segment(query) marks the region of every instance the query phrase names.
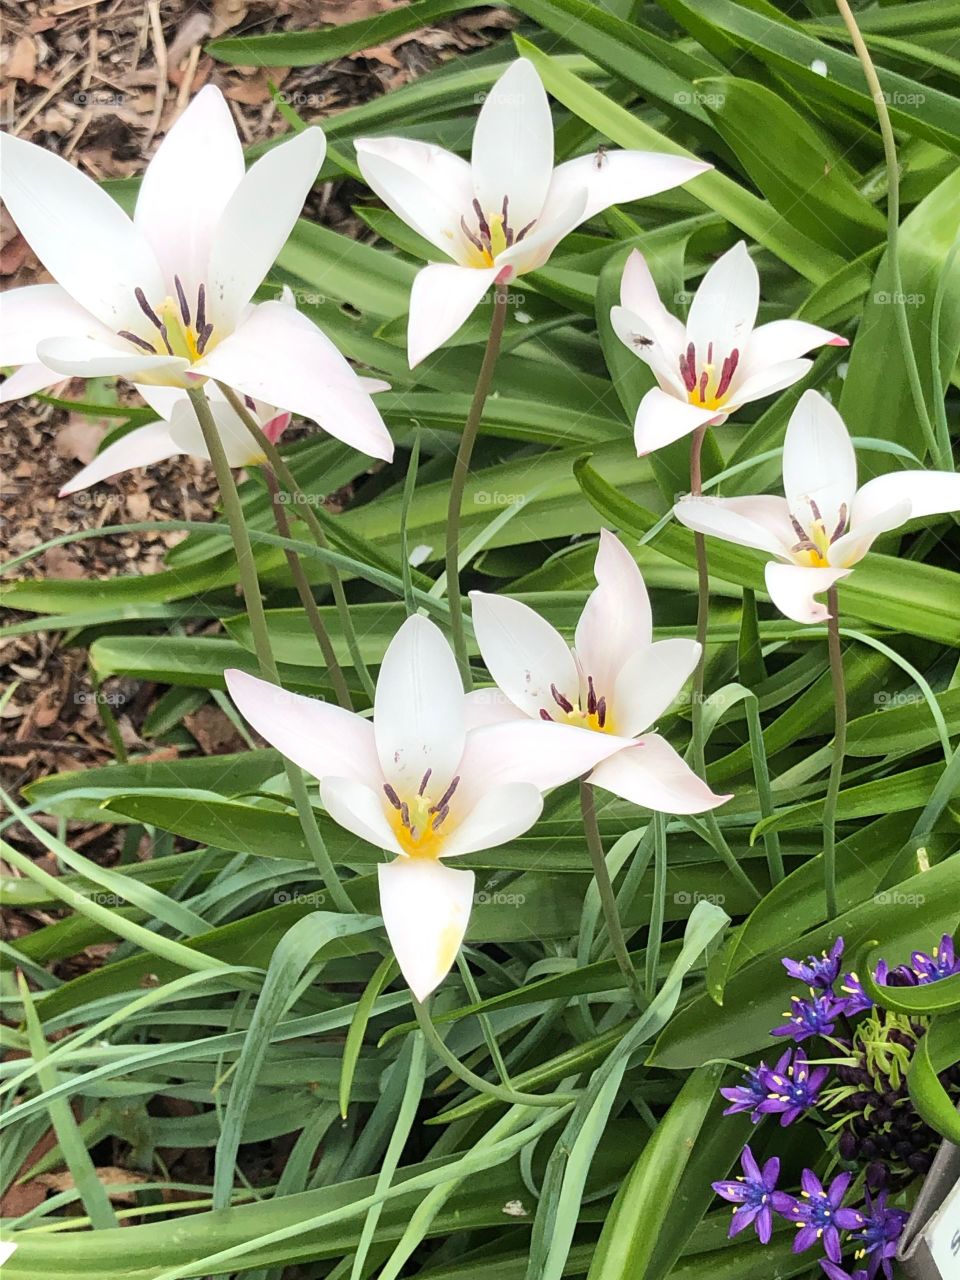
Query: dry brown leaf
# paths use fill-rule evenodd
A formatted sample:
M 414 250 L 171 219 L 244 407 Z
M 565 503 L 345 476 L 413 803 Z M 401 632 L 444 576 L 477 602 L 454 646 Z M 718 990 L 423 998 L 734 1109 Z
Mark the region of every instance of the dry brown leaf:
M 29 34 L 23 34 L 8 51 L 4 51 L 6 55 L 0 63 L 0 68 L 6 77 L 30 83 L 34 81 L 37 64 L 37 46 L 35 41 Z
M 65 426 L 59 430 L 55 438 L 55 450 L 58 455 L 68 461 L 78 461 L 86 465 L 96 456 L 99 445 L 106 431 L 105 423 L 79 414 L 71 414 Z

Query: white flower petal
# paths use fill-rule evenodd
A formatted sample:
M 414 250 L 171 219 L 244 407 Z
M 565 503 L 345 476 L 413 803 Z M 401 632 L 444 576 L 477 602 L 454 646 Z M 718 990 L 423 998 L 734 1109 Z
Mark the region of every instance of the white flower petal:
M 712 809 L 729 800 L 732 796 L 715 794 L 704 781 L 695 774 L 667 741 L 657 734 L 649 734 L 636 740 L 635 744 L 599 764 L 588 779 L 590 783 L 642 807 L 655 811 L 674 814 L 693 814 Z
M 60 497 L 67 496 L 127 470 L 148 466 L 184 452 L 172 437 L 167 422 L 160 420 L 132 430 L 100 452 L 89 464 L 81 469 L 59 492 Z
M 812 361 L 804 358 L 797 358 L 773 365 L 755 368 L 751 373 L 739 365 L 730 387 L 725 404 L 726 412 L 733 412 L 742 405 L 776 393 L 793 385 L 806 375 L 812 366 Z
M 646 364 L 654 374 L 662 390 L 678 399 L 687 400 L 687 395 L 680 372 L 679 364 L 680 354 L 675 342 L 678 335 L 661 324 L 622 306 L 614 306 L 610 313 L 611 326 L 623 345 Z M 679 339 L 683 338 L 683 328 L 679 326 Z
M 138 286 L 150 297 L 164 297 L 163 277 L 149 244 L 116 202 L 92 180 L 55 154 L 7 133 L 0 142 L 4 201 L 21 234 L 56 281 L 80 304 L 114 331 L 144 320 L 133 292 Z
M 42 363 L 62 374 L 87 378 L 101 376 L 122 376 L 134 382 L 145 375 L 167 377 L 176 381 L 189 367 L 189 362 L 183 357 L 140 353 L 130 344 L 118 339 L 114 341 L 80 336 L 81 337 L 49 338 L 38 343 L 37 354 Z
M 472 227 L 473 180 L 469 163 L 460 157 L 434 144 L 391 137 L 358 139 L 355 143 L 358 165 L 366 183 L 393 212 L 425 239 L 456 261 L 464 261 L 466 241 L 460 227 L 461 217 L 467 217 Z
M 495 685 L 473 690 L 465 695 L 466 728 L 468 732 L 473 729 L 509 721 L 528 722 L 528 717 Z
M 907 470 L 891 472 L 867 481 L 856 494 L 853 500 L 850 525 L 855 528 L 863 521 L 870 519 L 906 499 L 910 505 L 909 519 L 951 512 L 960 510 L 960 473 L 941 471 Z
M 457 823 L 442 846 L 442 856 L 446 858 L 497 848 L 529 830 L 536 822 L 542 812 L 543 802 L 539 788 L 527 782 L 514 782 L 489 787 Z
M 335 705 L 286 691 L 268 682 L 236 669 L 228 669 L 224 673 L 228 691 L 238 709 L 250 725 L 277 750 L 318 779 L 330 776 L 345 777 L 374 786 L 379 785 L 381 770 L 375 748 L 373 724 L 362 717 Z
M 736 348 L 742 354 L 755 323 L 759 302 L 759 275 L 743 241 L 739 241 L 713 264 L 704 276 L 691 304 L 686 327 L 688 341 L 694 345 L 698 370 L 707 361 L 709 345 L 713 344 L 714 363 L 718 364 Z
M 486 667 L 494 681 L 519 709 L 535 719 L 540 717 L 541 708 L 548 711 L 558 706 L 551 691 L 552 685 L 574 704 L 579 698 L 579 674 L 575 660 L 566 642 L 555 629 L 530 607 L 508 597 L 475 591 L 470 593 L 474 631 Z
M 418 787 L 427 769 L 432 770 L 434 781 L 448 781 L 457 774 L 465 744 L 465 716 L 463 683 L 449 643 L 434 622 L 415 614 L 404 622 L 386 650 L 378 677 L 374 707 L 374 722 L 377 751 L 385 777 L 399 792 Z
M 613 719 L 618 734 L 630 738 L 637 736 L 654 723 L 671 705 L 699 662 L 700 646 L 695 640 L 673 638 L 654 642 L 633 655 L 622 667 L 617 678 L 612 699 Z
M 219 221 L 226 206 L 244 176 L 243 150 L 227 104 L 220 90 L 209 84 L 201 89 L 167 133 L 143 174 L 133 221 L 151 245 L 166 278 L 167 290 L 173 295 L 175 274 L 179 277 L 192 311 L 200 283 L 206 281 L 206 271 Z
M 440 984 L 454 963 L 467 928 L 473 901 L 475 877 L 473 872 L 450 868 L 435 860 L 402 857 L 378 867 L 381 909 L 388 937 L 402 973 L 416 998 L 422 1002 Z
M 851 568 L 866 555 L 876 538 L 883 533 L 898 528 L 909 520 L 912 514 L 910 500 L 903 498 L 885 510 L 877 512 L 867 519 L 858 519 L 849 531 L 830 545 L 827 558 L 832 566 Z
M 8 403 L 54 386 L 64 380 L 64 375 L 52 370 L 38 361 L 23 365 L 5 378 L 0 386 L 0 404 Z
M 652 616 L 649 598 L 642 574 L 632 555 L 618 538 L 607 530 L 601 530 L 594 569 L 597 585 L 588 598 L 576 628 L 574 644 L 577 662 L 583 677 L 591 676 L 598 696 L 604 695 L 610 704 L 618 674 L 636 652 L 650 645 L 652 637 Z M 616 714 L 616 709 L 610 706 L 616 718 L 617 733 L 625 732 Z
M 785 435 L 783 457 L 784 492 L 791 512 L 807 530 L 813 518 L 811 501 L 821 513 L 827 534 L 832 535 L 841 520 L 841 508 L 848 519 L 856 490 L 857 470 L 854 449 L 845 425 L 838 411 L 819 392 L 806 391 L 791 415 Z
M 584 191 L 575 192 L 566 205 L 558 206 L 549 218 L 543 216 L 530 233 L 496 256 L 496 266 L 504 280 L 538 269 L 547 262 L 557 244 L 583 220 L 583 210 L 586 196 Z M 504 268 L 509 268 L 509 274 L 503 274 Z
M 327 776 L 320 781 L 320 797 L 325 809 L 334 822 L 373 846 L 394 853 L 403 853 L 402 848 L 386 817 L 386 804 L 381 787 L 377 792 L 368 784 L 351 778 Z
M 538 74 L 529 59 L 519 58 L 509 66 L 487 94 L 477 120 L 473 138 L 471 164 L 475 194 L 487 219 L 502 212 L 504 197 L 508 198 L 507 221 L 515 233 L 520 231 L 541 215 L 551 182 L 554 155 L 552 119 L 546 93 Z
M 702 497 L 685 498 L 674 506 L 673 513 L 677 520 L 689 529 L 739 545 L 768 552 L 777 556 L 786 556 L 796 536 L 786 543 L 772 525 L 771 517 L 775 514 L 761 496 L 756 498 L 726 499 Z M 782 529 L 788 536 L 792 532 L 787 522 Z
M 217 398 L 209 401 L 212 416 L 229 464 L 233 468 L 255 465 L 263 462 L 263 454 L 235 410 L 224 400 Z M 209 460 L 209 455 L 200 425 L 191 402 L 183 394 L 171 408 L 168 417 L 170 433 L 177 446 L 177 451 L 191 456 Z
M 767 591 L 774 605 L 788 618 L 802 624 L 819 623 L 828 620 L 830 615 L 825 605 L 815 600 L 815 596 L 826 591 L 836 582 L 850 573 L 850 568 L 819 568 L 773 562 L 769 562 L 765 567 L 765 579 Z
M 822 345 L 848 346 L 848 340 L 819 326 L 793 319 L 783 319 L 767 323 L 754 329 L 747 340 L 741 358 L 738 374 L 749 376 L 756 372 L 797 358 Z
M 326 335 L 306 316 L 276 300 L 255 306 L 239 328 L 193 366 L 193 370 L 224 383 L 249 396 L 310 419 L 337 438 L 371 456 L 389 460 L 393 453 L 392 440 L 374 401 L 344 357 Z
M 677 155 L 627 150 L 594 153 L 564 162 L 554 171 L 543 213 L 545 219 L 565 203 L 573 191 L 582 190 L 587 194 L 581 221 L 585 220 L 614 205 L 633 202 L 679 186 L 713 167 L 709 164 Z
M 499 267 L 479 268 L 437 263 L 424 266 L 415 277 L 410 296 L 408 324 L 408 360 L 411 369 L 444 344 L 467 320 L 498 275 Z
M 89 336 L 112 341 L 113 335 L 93 315 L 78 304 L 61 286 L 54 284 L 40 284 L 9 290 L 3 294 L 3 304 L 0 308 L 0 366 L 19 365 L 37 362 L 37 345 L 45 339 Z
M 536 720 L 525 717 L 521 720 L 479 727 L 468 732 L 462 767 L 462 780 L 458 796 L 466 807 L 478 802 L 490 786 L 519 782 L 531 784 L 541 791 L 550 790 L 585 774 L 602 759 L 628 744 L 629 739 L 571 724 Z
M 668 393 L 658 386 L 646 393 L 638 407 L 634 428 L 634 442 L 639 457 L 644 456 L 692 433 L 700 426 L 713 421 L 718 415 L 717 410 L 702 408 Z
M 209 262 L 207 312 L 213 323 L 233 327 L 241 310 L 250 300 L 289 237 L 324 159 L 326 143 L 320 128 L 310 127 L 268 151 L 246 173 L 227 203 L 219 222 Z

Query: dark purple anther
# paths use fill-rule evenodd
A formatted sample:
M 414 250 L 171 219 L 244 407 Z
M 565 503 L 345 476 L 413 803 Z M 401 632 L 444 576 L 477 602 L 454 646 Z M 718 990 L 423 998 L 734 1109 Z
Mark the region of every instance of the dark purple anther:
M 491 233 L 489 225 L 487 222 L 479 200 L 475 197 L 473 200 L 473 208 L 477 218 L 480 235 L 488 249 L 491 245 Z
M 402 803 L 395 789 L 389 784 L 383 784 L 383 790 L 386 796 L 393 807 L 398 810 L 402 810 Z
M 448 809 L 449 802 L 454 794 L 460 782 L 460 776 L 456 775 L 453 779 L 437 804 L 431 807 L 430 812 L 435 813 Z
M 198 289 L 196 324 L 198 334 L 207 327 L 205 312 L 205 285 L 201 283 Z
M 425 773 L 418 789 L 418 795 L 422 797 L 432 773 L 432 768 L 428 768 Z
M 573 705 L 567 697 L 559 690 L 555 684 L 551 684 L 551 693 L 556 703 L 565 713 L 569 714 L 573 709 Z
M 137 302 L 144 314 L 156 328 L 162 330 L 163 326 L 160 319 L 149 303 L 144 292 L 140 287 L 136 287 L 134 291 Z
M 132 332 L 126 331 L 119 331 L 118 336 L 122 337 L 152 355 L 156 354 L 155 348 L 148 342 Z
M 701 403 L 705 403 L 707 389 L 709 381 L 709 375 L 706 369 L 701 374 L 699 385 L 699 395 Z
M 594 715 L 597 711 L 597 696 L 594 688 L 592 676 L 588 676 L 588 686 L 587 709 L 589 715 Z
M 183 286 L 179 276 L 174 275 L 174 280 L 175 288 L 179 304 L 181 317 L 184 325 L 188 326 L 190 322 L 190 312 Z
M 598 724 L 601 729 L 605 726 L 607 707 L 605 696 L 601 696 L 598 700 L 597 705 L 597 712 Z
M 544 708 L 539 708 L 539 715 L 540 719 L 546 721 L 553 722 L 553 718 L 551 714 Z
M 724 395 L 730 385 L 739 362 L 739 351 L 735 349 L 725 359 L 723 363 L 720 380 L 718 384 L 716 395 L 718 399 Z

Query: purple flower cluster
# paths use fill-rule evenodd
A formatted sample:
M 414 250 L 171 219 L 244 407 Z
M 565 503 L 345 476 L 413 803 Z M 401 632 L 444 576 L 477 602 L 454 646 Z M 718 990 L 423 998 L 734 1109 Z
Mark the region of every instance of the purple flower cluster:
M 742 1175 L 712 1184 L 717 1194 L 734 1205 L 730 1237 L 752 1225 L 762 1243 L 770 1241 L 775 1216 L 797 1226 L 793 1249 L 797 1254 L 819 1244 L 824 1254 L 818 1262 L 828 1280 L 888 1280 L 908 1213 L 887 1203 L 890 1193 L 904 1189 L 912 1178 L 927 1171 L 938 1138 L 913 1111 L 903 1077 L 918 1040 L 926 1031 L 926 1021 L 876 1007 L 856 973 L 840 974 L 845 941 L 839 936 L 829 950 L 801 961 L 782 960 L 788 975 L 809 988 L 809 998 L 792 997 L 785 1023 L 770 1033 L 796 1042 L 771 1068 L 764 1062 L 749 1068 L 738 1084 L 720 1090 L 730 1104 L 723 1114 L 749 1113 L 755 1125 L 767 1115 L 778 1115 L 782 1127 L 808 1117 L 828 1126 L 835 1158 L 848 1166 L 825 1185 L 812 1168 L 802 1170 L 799 1196 L 777 1189 L 781 1161 L 774 1155 L 760 1167 L 749 1145 L 741 1155 Z M 960 963 L 951 936 L 945 935 L 931 953 L 913 952 L 910 963 L 891 969 L 881 960 L 873 973 L 880 986 L 919 986 L 960 973 Z M 843 1055 L 831 1082 L 831 1066 L 812 1064 L 802 1043 L 817 1037 L 829 1038 L 832 1058 Z M 857 1172 L 865 1174 L 864 1204 L 844 1204 Z M 960 1071 L 940 1076 L 948 1088 L 960 1098 Z M 853 1270 L 845 1270 L 844 1250 L 854 1253 Z

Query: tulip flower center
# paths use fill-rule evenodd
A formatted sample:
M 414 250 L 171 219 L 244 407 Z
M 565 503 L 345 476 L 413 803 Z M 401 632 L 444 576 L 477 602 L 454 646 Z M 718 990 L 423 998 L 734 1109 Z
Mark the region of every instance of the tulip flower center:
M 141 287 L 134 290 L 138 306 L 149 324 L 140 334 L 125 329 L 118 332 L 119 336 L 150 355 L 170 355 L 184 358 L 192 364 L 199 360 L 210 345 L 215 326 L 207 320 L 205 287 L 202 282 L 199 286 L 196 301 L 192 310 L 180 278 L 174 276 L 176 298 L 168 296 L 154 309 Z M 148 383 L 151 379 L 147 374 L 140 379 Z
M 415 794 L 402 797 L 390 783 L 383 784 L 383 791 L 390 807 L 387 816 L 401 846 L 410 857 L 439 859 L 441 849 L 449 830 L 449 825 L 444 829 L 450 814 L 450 805 L 460 782 L 460 776 L 455 776 L 443 792 L 438 795 L 439 788 L 431 785 L 432 769 L 427 769 Z
M 791 512 L 790 519 L 799 541 L 790 549 L 795 563 L 804 567 L 826 568 L 830 566 L 829 550 L 832 545 L 847 531 L 847 504 L 841 504 L 838 523 L 832 532 L 828 532 L 823 517 L 815 500 L 809 497 L 805 499 L 808 509 L 801 518 Z
M 472 205 L 473 218 L 471 224 L 464 215 L 460 219 L 460 228 L 468 243 L 469 265 L 480 268 L 492 266 L 497 256 L 515 244 L 521 242 L 535 224 L 535 219 L 517 231 L 510 223 L 509 198 L 505 194 L 500 211 L 491 213 L 485 212 L 478 199 L 474 198 Z
M 714 345 L 711 341 L 707 346 L 706 360 L 699 365 L 695 346 L 691 341 L 679 361 L 680 374 L 691 405 L 713 409 L 721 408 L 727 399 L 734 375 L 739 364 L 740 354 L 738 349 L 734 348 L 718 368 L 714 360 Z
M 615 733 L 606 697 L 597 694 L 592 676 L 588 676 L 585 693 L 578 693 L 576 703 L 568 697 L 552 683 L 550 687 L 552 702 L 548 708 L 540 708 L 539 715 L 542 720 L 564 723 L 594 731 L 609 733 Z

